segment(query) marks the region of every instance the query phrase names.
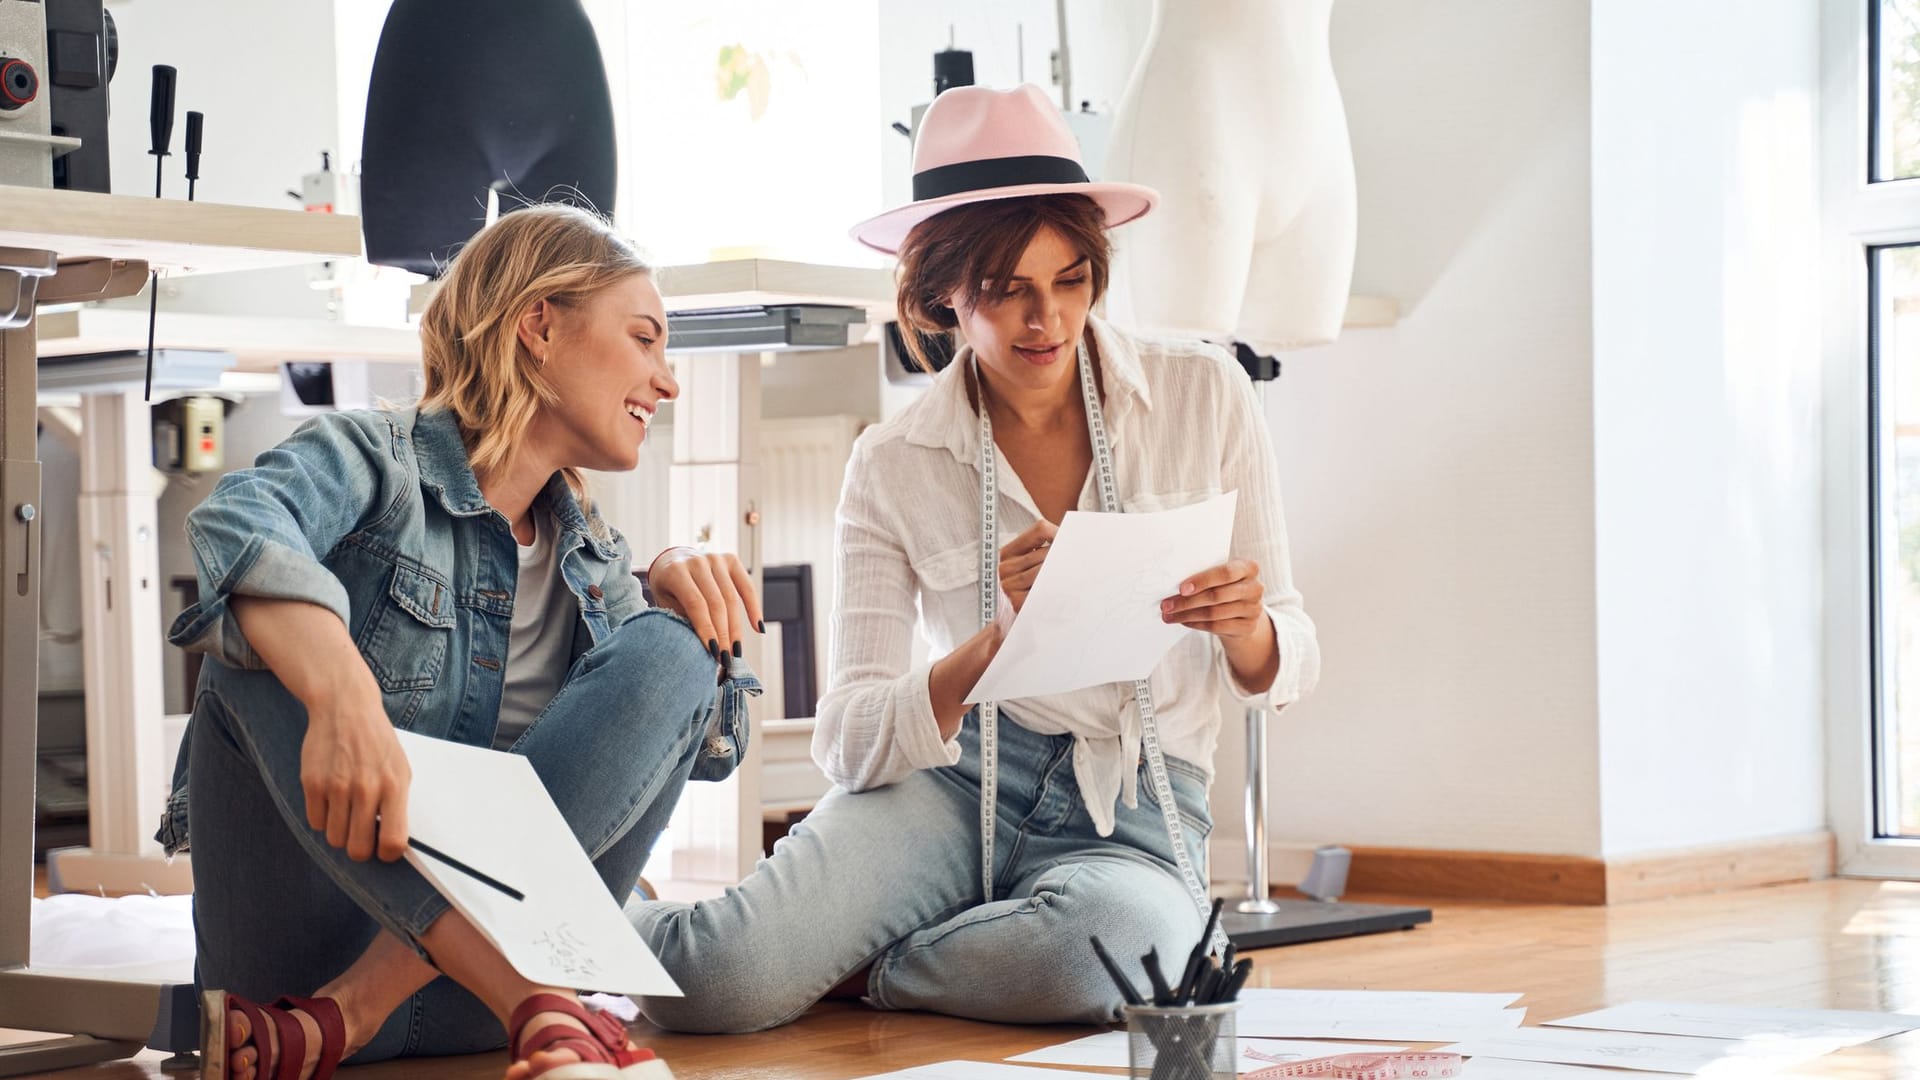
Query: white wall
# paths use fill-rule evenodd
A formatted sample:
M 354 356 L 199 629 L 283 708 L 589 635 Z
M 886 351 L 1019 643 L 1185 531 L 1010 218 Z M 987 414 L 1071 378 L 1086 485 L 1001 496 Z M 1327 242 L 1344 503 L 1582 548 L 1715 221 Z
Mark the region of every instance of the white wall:
M 976 84 L 1004 89 L 1028 82 L 1045 88 L 1057 98 L 1059 90 L 1051 76 L 1050 56 L 1058 42 L 1056 6 L 1053 0 L 945 0 L 938 4 L 889 2 L 880 4 L 880 113 L 875 125 L 883 130 L 892 122 L 909 123 L 912 107 L 930 102 L 933 89 L 933 54 L 950 46 L 972 52 Z M 1152 0 L 1072 0 L 1066 5 L 1074 98 L 1101 112 L 1110 112 L 1119 102 L 1147 32 Z M 881 201 L 875 212 L 911 199 L 911 147 L 908 138 L 890 132 L 883 147 Z
M 1289 356 L 1268 411 L 1280 455 L 1296 577 L 1319 627 L 1325 666 L 1319 691 L 1271 726 L 1274 840 L 1577 854 L 1599 850 L 1594 617 L 1587 4 L 1570 0 L 1470 0 L 1442 5 L 1346 0 L 1333 8 L 1333 59 L 1347 105 L 1358 176 L 1360 237 L 1355 289 L 1398 298 L 1405 317 L 1393 330 L 1350 332 L 1334 345 Z M 1223 755 L 1216 795 L 1220 867 L 1233 866 L 1238 764 Z
M 1755 0 L 1730 20 L 1723 5 L 1700 0 L 1610 0 L 1594 4 L 1594 410 L 1603 854 L 1613 855 L 1814 829 L 1823 825 L 1820 480 L 1816 137 L 1818 0 Z

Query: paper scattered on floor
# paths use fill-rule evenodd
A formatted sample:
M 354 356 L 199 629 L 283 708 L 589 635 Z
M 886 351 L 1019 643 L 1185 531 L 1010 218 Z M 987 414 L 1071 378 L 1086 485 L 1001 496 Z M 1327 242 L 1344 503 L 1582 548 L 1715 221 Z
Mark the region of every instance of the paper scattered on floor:
M 1128 1068 L 1130 1064 L 1129 1034 L 1125 1031 L 1112 1031 L 1008 1058 L 1013 1062 L 1095 1068 Z M 1274 1061 L 1247 1057 L 1250 1048 L 1291 1062 L 1348 1053 L 1382 1053 L 1399 1051 L 1405 1047 L 1348 1043 L 1249 1038 L 1242 1037 L 1238 1041 L 1242 1057 L 1238 1071 L 1245 1073 L 1269 1067 Z
M 1193 629 L 1162 622 L 1159 603 L 1176 593 L 1186 577 L 1224 564 L 1229 556 L 1238 492 L 1231 492 L 1188 506 L 1148 513 L 1116 514 L 1074 511 L 1066 514 L 1048 555 L 1002 647 L 965 700 L 968 704 L 1043 696 L 1148 677 L 1168 651 Z
M 630 925 L 528 761 L 521 756 L 400 731 L 398 735 L 413 772 L 407 813 L 412 837 L 525 894 L 519 901 L 439 860 L 410 848 L 406 857 L 526 978 L 543 985 L 634 995 L 681 996 L 681 991 Z
M 1336 1039 L 1403 1042 L 1450 1042 L 1503 1032 L 1519 1027 L 1525 1016 L 1525 1008 L 1506 1008 L 1522 994 L 1475 994 L 1428 992 L 1261 989 L 1243 990 L 1236 1026 L 1240 1037 L 1303 1039 Z
M 1754 1077 L 1818 1058 L 1847 1044 L 1832 1040 L 1772 1038 L 1728 1040 L 1686 1036 L 1583 1030 L 1554 1027 L 1532 1027 L 1460 1042 L 1441 1049 L 1471 1057 L 1597 1066 L 1714 1077 Z
M 1630 1073 L 1617 1070 L 1526 1061 L 1516 1061 L 1493 1058 L 1479 1058 L 1467 1061 L 1460 1074 L 1460 1080 L 1631 1080 L 1636 1077 L 1646 1080 L 1659 1080 L 1657 1074 Z
M 1309 1009 L 1378 1008 L 1446 1010 L 1450 1012 L 1482 1010 L 1491 1012 L 1509 1008 L 1522 997 L 1523 993 L 1468 993 L 1464 992 L 1341 990 L 1276 988 L 1250 988 L 1241 991 L 1240 1000 L 1282 1003 L 1292 1008 Z
M 1735 1039 L 1777 1037 L 1844 1041 L 1844 1045 L 1855 1045 L 1920 1028 L 1920 1015 L 1856 1011 L 1799 1009 L 1656 1001 L 1644 1001 L 1625 1004 L 1546 1023 L 1559 1027 Z
M 858 1080 L 1076 1080 L 1113 1080 L 1113 1075 L 1048 1068 L 1036 1068 L 1014 1065 L 965 1061 L 949 1061 L 864 1077 Z

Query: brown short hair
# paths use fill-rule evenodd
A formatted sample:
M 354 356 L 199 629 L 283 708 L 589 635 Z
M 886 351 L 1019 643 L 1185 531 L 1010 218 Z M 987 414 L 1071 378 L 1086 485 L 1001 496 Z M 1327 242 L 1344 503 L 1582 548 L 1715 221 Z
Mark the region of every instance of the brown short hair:
M 1112 248 L 1105 230 L 1104 212 L 1092 199 L 1078 194 L 1034 196 L 977 202 L 943 212 L 920 223 L 909 234 L 898 253 L 897 308 L 904 327 L 924 333 L 953 331 L 958 319 L 948 300 L 958 290 L 968 306 L 978 305 L 982 297 L 1004 293 L 1028 245 L 1043 228 L 1054 228 L 1089 261 L 1094 300 L 1098 301 L 1107 287 Z M 903 338 L 916 364 L 926 371 L 932 367 L 917 333 L 903 333 Z

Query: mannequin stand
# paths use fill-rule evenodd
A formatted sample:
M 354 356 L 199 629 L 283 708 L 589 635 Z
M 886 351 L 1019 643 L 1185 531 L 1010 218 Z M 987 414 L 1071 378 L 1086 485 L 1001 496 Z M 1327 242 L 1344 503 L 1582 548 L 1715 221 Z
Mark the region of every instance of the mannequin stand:
M 1430 909 L 1311 900 L 1273 900 L 1270 895 L 1267 828 L 1268 774 L 1267 729 L 1272 710 L 1261 705 L 1245 710 L 1247 771 L 1245 802 L 1248 881 L 1247 896 L 1221 915 L 1222 928 L 1237 949 L 1268 947 L 1410 928 L 1432 920 Z M 1262 356 L 1243 343 L 1235 343 L 1236 356 L 1254 382 L 1264 417 L 1271 383 L 1279 377 L 1281 366 L 1277 357 Z

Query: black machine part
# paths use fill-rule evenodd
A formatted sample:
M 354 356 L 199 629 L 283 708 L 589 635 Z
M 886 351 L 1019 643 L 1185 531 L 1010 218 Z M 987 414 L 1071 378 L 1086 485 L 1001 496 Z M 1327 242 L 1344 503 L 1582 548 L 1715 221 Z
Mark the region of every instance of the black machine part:
M 103 0 L 44 0 L 48 37 L 48 88 L 52 134 L 81 139 L 82 146 L 53 160 L 53 183 L 56 188 L 106 193 L 110 191 L 109 116 L 109 85 L 118 66 L 118 35 L 111 13 L 104 9 Z
M 21 57 L 0 57 L 0 110 L 11 111 L 19 109 L 33 102 L 38 96 L 40 81 L 37 73 L 30 62 Z

